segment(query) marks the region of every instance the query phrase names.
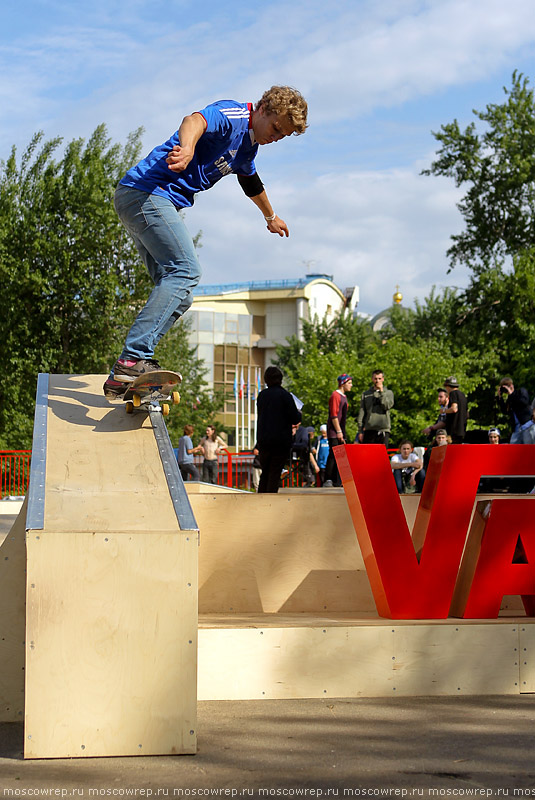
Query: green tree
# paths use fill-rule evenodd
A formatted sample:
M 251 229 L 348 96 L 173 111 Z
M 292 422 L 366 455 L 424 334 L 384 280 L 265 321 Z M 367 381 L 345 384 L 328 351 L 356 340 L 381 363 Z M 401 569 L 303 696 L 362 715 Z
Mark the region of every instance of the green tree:
M 142 129 L 132 132 L 125 146 L 111 143 L 103 124 L 97 128 L 87 142 L 79 138 L 66 145 L 60 158 L 55 158 L 62 139 L 44 140 L 42 132 L 35 135 L 19 160 L 15 147 L 6 162 L 0 162 L 0 357 L 4 374 L 0 389 L 0 448 L 31 448 L 35 391 L 38 372 L 59 373 L 106 373 L 123 346 L 127 330 L 151 290 L 150 279 L 131 240 L 114 212 L 113 195 L 117 182 L 139 157 Z M 182 365 L 187 402 L 191 392 L 203 397 L 202 364 L 188 351 L 186 330 L 179 325 L 168 343 L 179 353 L 163 363 Z
M 410 321 L 417 321 L 417 315 L 413 313 L 404 323 L 404 333 L 397 333 L 392 326 L 387 336 L 374 334 L 369 323 L 341 316 L 328 325 L 318 320 L 306 324 L 302 343 L 293 336 L 286 345 L 277 347 L 278 363 L 285 375 L 285 385 L 303 401 L 303 418 L 306 424 L 312 424 L 316 427 L 327 421 L 329 397 L 337 385 L 337 376 L 344 371 L 353 376 L 353 390 L 348 395 L 349 408 L 347 430 L 349 441 L 353 441 L 357 432 L 357 418 L 362 392 L 371 385 L 371 372 L 377 368 L 384 370 L 387 385 L 394 391 L 395 407 L 391 414 L 392 426 L 391 441 L 396 444 L 405 437 L 424 445 L 425 440 L 421 432 L 437 416 L 436 391 L 447 375 L 456 371 L 459 379 L 469 390 L 476 385 L 477 379 L 469 375 L 470 360 L 466 353 L 454 356 L 449 347 L 437 337 L 416 335 Z
M 59 162 L 53 157 L 61 142 L 59 138 L 44 142 L 42 133 L 36 134 L 18 162 L 15 147 L 6 163 L 0 162 L 0 280 L 2 287 L 0 306 L 0 354 L 5 373 L 0 390 L 0 445 L 4 447 L 27 447 L 31 445 L 33 404 L 37 372 L 104 372 L 109 365 L 110 356 L 119 346 L 132 312 L 146 292 L 147 281 L 133 246 L 116 217 L 111 200 L 115 184 L 139 154 L 141 130 L 133 132 L 124 148 L 110 143 L 104 126 L 99 126 L 86 144 L 81 138 L 68 143 Z
M 315 426 L 317 430 L 327 420 L 328 402 L 331 393 L 337 385 L 337 375 L 346 372 L 353 374 L 360 369 L 360 359 L 373 352 L 379 339 L 367 322 L 349 317 L 342 313 L 330 322 L 316 318 L 312 321 L 304 321 L 301 341 L 296 336 L 288 337 L 287 344 L 277 346 L 277 364 L 283 372 L 286 387 L 296 394 L 304 403 L 302 412 L 304 422 Z M 351 414 L 348 427 L 349 435 L 354 436 L 357 428 Z M 349 394 L 348 398 L 351 409 L 352 399 Z
M 529 88 L 529 80 L 515 71 L 512 77 L 512 89 L 503 89 L 508 98 L 503 104 L 488 104 L 486 110 L 473 112 L 482 125 L 481 131 L 473 122 L 462 131 L 457 120 L 444 126 L 433 135 L 441 145 L 437 158 L 423 174 L 452 177 L 457 187 L 467 187 L 467 192 L 457 205 L 465 221 L 465 231 L 451 237 L 453 243 L 448 252 L 451 267 L 458 263 L 465 263 L 478 273 L 531 246 L 535 240 L 535 104 L 533 89 Z
M 214 392 L 206 383 L 204 361 L 196 357 L 196 348 L 188 343 L 190 324 L 186 316 L 178 321 L 164 338 L 160 340 L 155 355 L 163 365 L 170 365 L 183 375 L 184 381 L 178 388 L 181 399 L 180 404 L 172 409 L 171 414 L 166 419 L 170 436 L 175 448 L 186 424 L 192 424 L 195 428 L 193 439 L 196 443 L 204 434 L 206 424 L 216 424 L 216 415 L 223 406 L 224 398 L 223 392 Z M 221 423 L 217 422 L 218 432 L 222 429 Z

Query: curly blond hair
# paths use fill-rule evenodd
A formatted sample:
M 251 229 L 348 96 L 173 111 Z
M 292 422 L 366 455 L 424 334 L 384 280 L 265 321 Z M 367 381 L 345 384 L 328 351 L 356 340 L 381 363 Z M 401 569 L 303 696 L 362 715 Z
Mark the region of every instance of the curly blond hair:
M 304 133 L 307 127 L 307 119 L 308 107 L 306 101 L 299 91 L 292 87 L 286 86 L 273 86 L 264 93 L 256 105 L 257 110 L 261 105 L 267 113 L 274 113 L 278 115 L 287 117 L 295 129 L 295 134 L 298 135 Z

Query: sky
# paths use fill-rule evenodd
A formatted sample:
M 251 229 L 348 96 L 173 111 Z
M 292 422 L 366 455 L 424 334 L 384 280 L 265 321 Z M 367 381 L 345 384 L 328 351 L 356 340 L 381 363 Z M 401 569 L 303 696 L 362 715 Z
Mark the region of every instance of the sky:
M 309 127 L 305 134 L 260 147 L 255 163 L 275 211 L 290 227 L 289 240 L 268 233 L 259 210 L 245 197 L 233 176 L 226 177 L 208 192 L 200 194 L 185 220 L 192 235 L 202 230 L 201 264 L 204 284 L 301 277 L 310 272 L 331 274 L 338 287 L 360 286 L 359 310 L 372 315 L 389 306 L 398 285 L 408 307 L 428 296 L 433 286 L 467 286 L 469 272 L 457 266 L 449 275 L 447 252 L 451 235 L 461 231 L 464 223 L 455 205 L 464 193 L 450 179 L 421 175 L 439 149 L 432 132 L 456 118 L 463 128 L 475 119 L 472 112 L 503 101 L 515 69 L 535 82 L 535 17 L 532 0 L 328 0 L 306 0 L 220 3 L 215 0 L 90 0 L 29 0 L 2 4 L 0 19 L 0 159 L 7 159 L 14 144 L 20 155 L 36 131 L 43 130 L 47 138 L 88 138 L 97 125 L 105 123 L 112 140 L 124 144 L 129 133 L 142 125 L 144 154 L 168 138 L 186 115 L 218 99 L 256 102 L 273 83 L 297 86 L 309 103 Z

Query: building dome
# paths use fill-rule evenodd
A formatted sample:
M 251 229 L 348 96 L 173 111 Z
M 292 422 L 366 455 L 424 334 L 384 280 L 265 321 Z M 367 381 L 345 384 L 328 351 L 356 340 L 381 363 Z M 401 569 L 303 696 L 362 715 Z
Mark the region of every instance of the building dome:
M 402 293 L 399 291 L 399 287 L 397 284 L 396 288 L 396 292 L 393 295 L 393 303 L 396 305 L 401 305 L 403 297 Z

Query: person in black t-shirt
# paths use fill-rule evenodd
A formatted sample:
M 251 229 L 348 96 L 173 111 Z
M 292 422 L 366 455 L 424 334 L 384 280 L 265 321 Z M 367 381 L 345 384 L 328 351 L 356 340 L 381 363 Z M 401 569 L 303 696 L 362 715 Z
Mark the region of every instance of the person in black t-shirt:
M 282 372 L 278 367 L 270 366 L 265 371 L 264 378 L 267 388 L 260 392 L 257 399 L 258 418 L 257 429 L 257 444 L 262 471 L 259 482 L 258 493 L 274 493 L 278 492 L 281 473 L 283 467 L 289 456 L 292 443 L 292 425 L 297 424 L 301 419 L 301 413 L 298 409 L 292 396 L 288 391 L 282 388 Z
M 455 376 L 451 376 L 443 383 L 448 393 L 448 405 L 446 409 L 446 430 L 451 439 L 453 444 L 462 444 L 465 436 L 468 416 L 467 400 L 465 395 L 459 388 L 459 384 Z

